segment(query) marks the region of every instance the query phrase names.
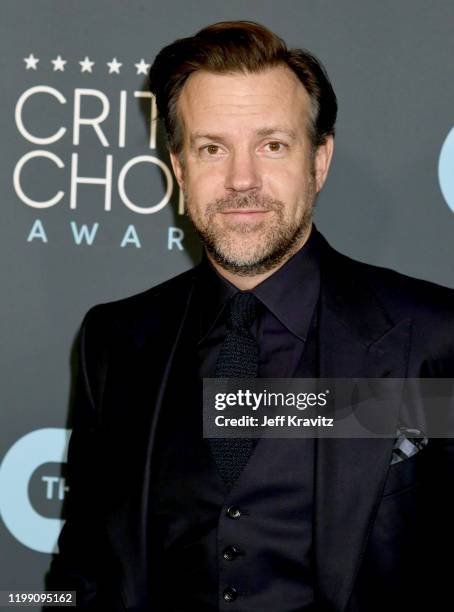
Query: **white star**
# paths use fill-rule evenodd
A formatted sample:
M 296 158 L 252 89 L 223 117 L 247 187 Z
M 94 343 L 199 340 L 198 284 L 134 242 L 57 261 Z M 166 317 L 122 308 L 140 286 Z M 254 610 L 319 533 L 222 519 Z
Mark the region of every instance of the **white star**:
M 78 61 L 81 66 L 81 72 L 88 72 L 92 73 L 92 66 L 96 63 L 91 61 L 90 60 L 87 56 L 86 56 L 83 61 Z
M 54 66 L 53 70 L 56 71 L 64 71 L 65 69 L 64 67 L 67 62 L 67 61 L 62 59 L 60 55 L 55 59 L 50 61 L 52 62 Z
M 106 62 L 109 67 L 109 74 L 115 73 L 119 74 L 120 72 L 120 67 L 124 64 L 117 62 L 117 58 L 112 58 L 114 59 L 110 62 Z
M 39 59 L 34 57 L 33 53 L 31 53 L 28 58 L 24 58 L 25 64 L 26 62 L 26 68 L 27 70 L 31 69 L 36 70 L 37 68 L 37 64 L 40 60 Z
M 150 64 L 146 64 L 143 58 L 142 58 L 139 63 L 136 63 L 135 65 L 137 69 L 137 73 L 138 75 L 141 74 L 147 75 L 147 72 L 150 67 Z

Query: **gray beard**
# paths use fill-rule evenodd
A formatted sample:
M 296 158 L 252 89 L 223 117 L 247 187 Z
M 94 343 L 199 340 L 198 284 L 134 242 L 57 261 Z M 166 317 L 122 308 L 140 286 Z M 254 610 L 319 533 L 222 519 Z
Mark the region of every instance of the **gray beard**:
M 270 271 L 291 257 L 298 249 L 302 239 L 309 229 L 312 220 L 316 197 L 312 183 L 308 188 L 305 199 L 305 209 L 303 215 L 298 224 L 285 225 L 282 211 L 284 207 L 282 202 L 253 194 L 245 196 L 237 195 L 217 200 L 208 205 L 206 213 L 208 221 L 205 227 L 200 227 L 191 214 L 191 210 L 185 194 L 187 213 L 203 245 L 215 261 L 224 269 L 238 276 L 253 276 Z M 232 255 L 228 255 L 220 246 L 219 232 L 210 221 L 216 212 L 228 209 L 255 208 L 253 207 L 276 211 L 277 221 L 273 228 L 267 233 L 266 240 L 268 247 L 258 257 L 247 263 L 240 262 Z M 240 230 L 247 234 L 251 229 L 246 226 Z

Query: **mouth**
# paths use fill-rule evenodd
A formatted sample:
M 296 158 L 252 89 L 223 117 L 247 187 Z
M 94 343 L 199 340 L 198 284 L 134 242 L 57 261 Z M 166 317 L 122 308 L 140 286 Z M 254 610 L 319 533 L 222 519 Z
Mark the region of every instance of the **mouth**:
M 234 209 L 221 211 L 220 215 L 221 214 L 226 216 L 229 218 L 239 220 L 256 220 L 272 211 L 265 209 L 259 209 L 255 208 L 253 209 Z

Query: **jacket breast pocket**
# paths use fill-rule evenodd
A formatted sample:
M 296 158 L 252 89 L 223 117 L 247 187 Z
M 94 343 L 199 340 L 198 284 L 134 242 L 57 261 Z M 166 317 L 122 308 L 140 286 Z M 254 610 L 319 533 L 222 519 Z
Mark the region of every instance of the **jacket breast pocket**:
M 393 464 L 389 468 L 382 497 L 384 498 L 404 491 L 413 487 L 418 484 L 422 476 L 422 472 L 427 454 L 427 450 L 424 448 L 411 457 Z

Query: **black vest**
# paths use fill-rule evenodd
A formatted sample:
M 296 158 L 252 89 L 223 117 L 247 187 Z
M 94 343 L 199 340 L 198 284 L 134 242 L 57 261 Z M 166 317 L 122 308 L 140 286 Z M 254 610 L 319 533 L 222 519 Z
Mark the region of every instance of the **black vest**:
M 150 577 L 151 601 L 157 612 L 213 612 L 219 610 L 242 612 L 308 612 L 313 609 L 314 595 L 312 552 L 312 515 L 314 480 L 314 439 L 261 439 L 231 491 L 227 494 L 218 472 L 207 440 L 202 438 L 201 381 L 196 372 L 195 342 L 189 318 L 176 355 L 158 425 L 157 443 L 153 453 L 150 509 Z M 317 316 L 314 316 L 297 377 L 317 377 Z

